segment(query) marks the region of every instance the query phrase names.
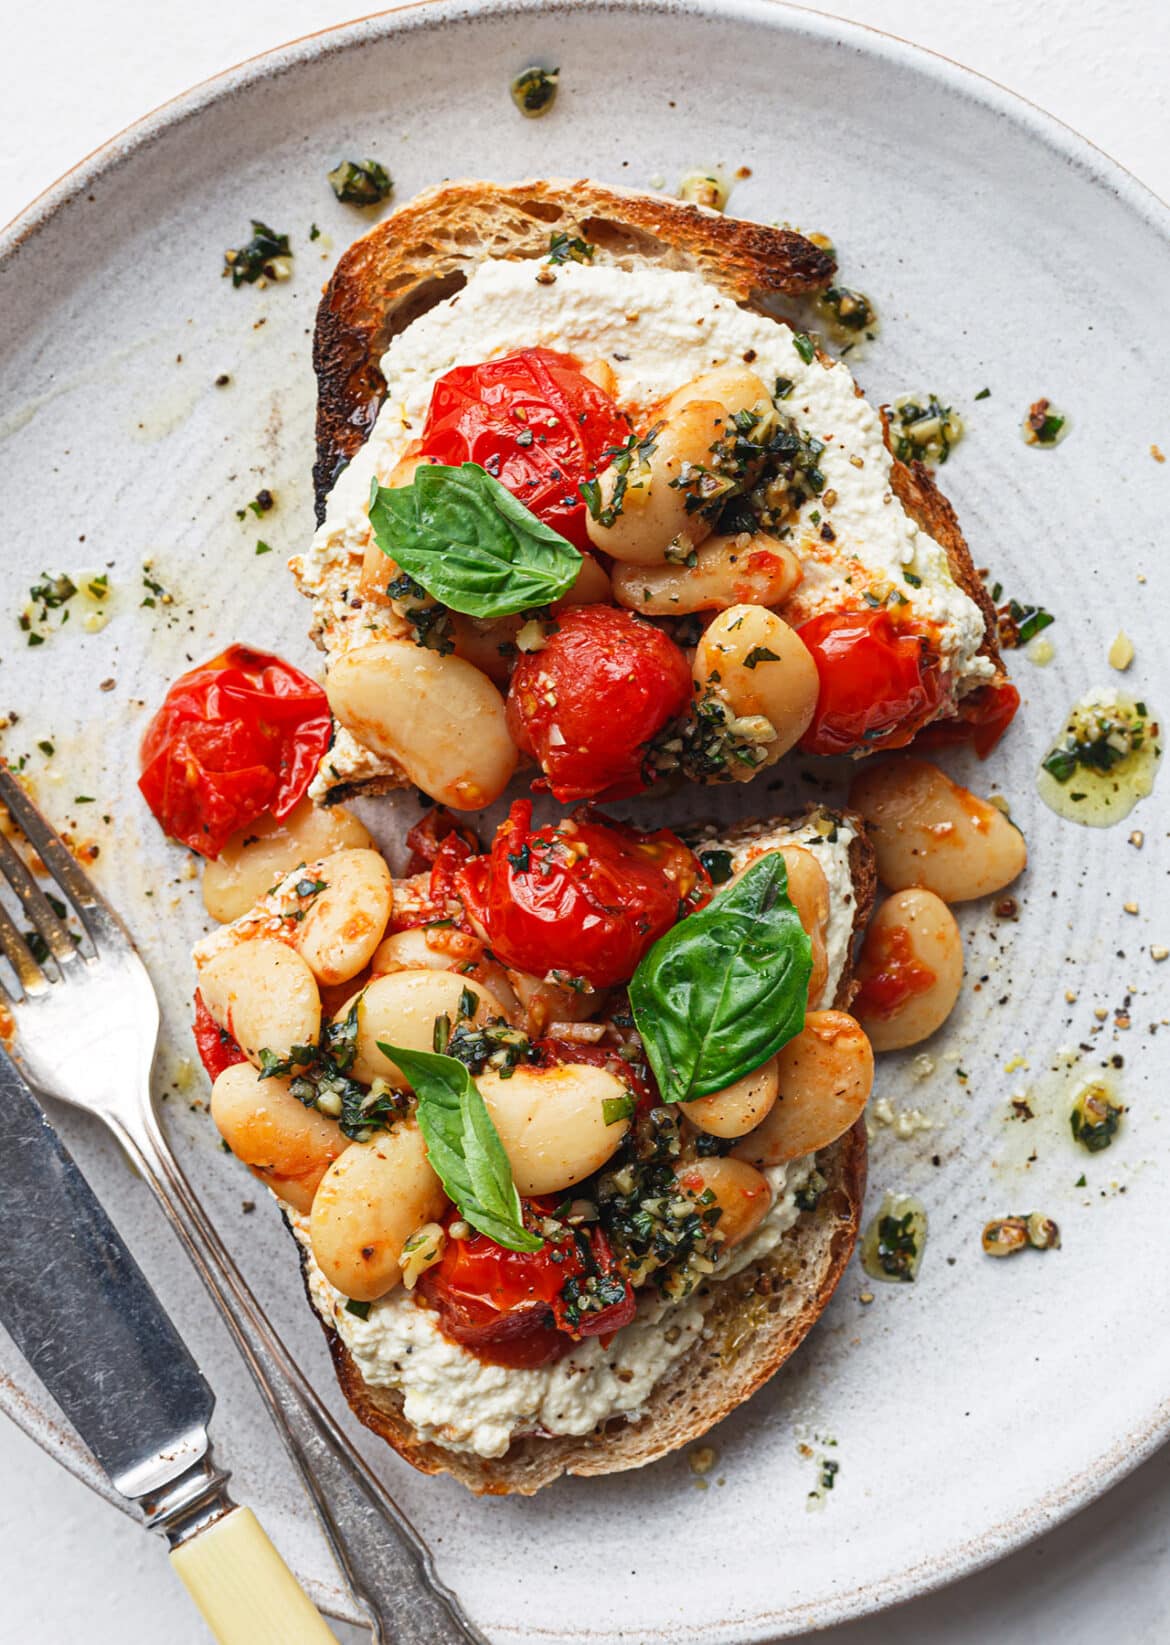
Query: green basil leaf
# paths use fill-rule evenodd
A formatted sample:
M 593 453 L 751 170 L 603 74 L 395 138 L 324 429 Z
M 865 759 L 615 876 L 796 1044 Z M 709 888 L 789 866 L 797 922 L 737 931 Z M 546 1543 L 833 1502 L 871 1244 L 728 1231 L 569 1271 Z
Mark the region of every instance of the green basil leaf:
M 780 852 L 769 852 L 701 911 L 684 918 L 654 945 L 641 962 L 628 988 L 631 1008 L 664 1102 L 690 1101 L 720 1090 L 756 1069 L 802 1029 L 812 966 L 811 943 L 787 894 L 787 868 Z
M 420 464 L 411 486 L 388 488 L 372 484 L 369 515 L 376 545 L 439 602 L 456 611 L 487 620 L 546 605 L 568 592 L 580 569 L 584 556 L 561 535 L 547 526 L 477 463 L 458 466 Z
M 507 1156 L 482 1097 L 464 1064 L 444 1054 L 408 1050 L 379 1042 L 377 1047 L 400 1068 L 417 1096 L 417 1119 L 427 1146 L 428 1157 L 445 1190 L 467 1222 L 501 1246 L 518 1251 L 530 1252 L 541 1249 L 543 1242 L 523 1226 L 522 1209 Z

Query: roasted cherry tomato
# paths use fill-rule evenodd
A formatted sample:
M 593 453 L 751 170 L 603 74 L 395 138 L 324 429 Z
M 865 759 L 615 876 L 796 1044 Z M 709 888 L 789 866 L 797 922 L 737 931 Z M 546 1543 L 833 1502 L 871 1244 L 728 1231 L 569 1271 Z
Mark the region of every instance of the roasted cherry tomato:
M 215 1022 L 206 1006 L 201 993 L 197 990 L 194 997 L 195 1014 L 193 1032 L 199 1057 L 209 1077 L 213 1082 L 225 1069 L 247 1060 L 235 1039 Z
M 148 727 L 142 743 L 139 788 L 156 818 L 170 836 L 206 857 L 216 857 L 231 834 L 267 812 L 279 820 L 289 814 L 306 791 L 331 740 L 331 717 L 325 693 L 311 679 L 278 657 L 238 645 L 178 678 Z
M 892 926 L 871 935 L 865 958 L 859 969 L 860 988 L 850 1009 L 860 1017 L 890 1017 L 911 998 L 930 989 L 937 980 L 935 973 L 916 959 L 910 935 L 904 926 Z
M 446 807 L 432 806 L 406 834 L 406 844 L 411 854 L 406 867 L 407 876 L 420 873 L 433 866 L 449 838 L 453 835 L 466 846 L 466 854 L 478 853 L 481 848 L 475 832 L 467 825 L 458 821 Z
M 519 747 L 538 761 L 554 796 L 563 802 L 606 795 L 617 799 L 640 791 L 646 784 L 643 772 L 646 745 L 671 720 L 686 712 L 692 697 L 691 670 L 684 653 L 665 633 L 630 613 L 610 606 L 592 605 L 566 610 L 543 650 L 521 656 L 514 671 L 507 699 L 508 728 Z
M 550 1037 L 545 1037 L 534 1042 L 533 1047 L 543 1063 L 582 1063 L 607 1069 L 628 1086 L 640 1115 L 661 1102 L 648 1063 L 631 1063 L 619 1055 L 615 1047 Z
M 517 801 L 498 831 L 488 860 L 472 859 L 460 879 L 460 892 L 473 924 L 481 927 L 494 954 L 505 964 L 541 977 L 556 969 L 600 989 L 628 980 L 648 948 L 686 912 L 703 904 L 710 896 L 710 879 L 693 853 L 674 835 L 664 829 L 647 835 L 608 820 L 596 820 L 586 811 L 557 825 L 531 830 L 532 802 Z
M 567 1235 L 533 1253 L 513 1253 L 480 1234 L 462 1240 L 448 1239 L 441 1259 L 421 1277 L 418 1290 L 438 1313 L 441 1331 L 488 1362 L 526 1369 L 553 1362 L 571 1350 L 574 1342 L 589 1335 L 612 1335 L 634 1317 L 637 1300 L 631 1287 L 617 1274 L 608 1241 L 599 1227 L 579 1236 Z M 584 1312 L 575 1307 L 573 1293 L 580 1286 L 592 1289 L 604 1306 Z M 527 1201 L 528 1210 L 547 1217 L 555 1208 L 551 1200 Z
M 979 757 L 984 760 L 994 748 L 1013 720 L 1020 704 L 1020 692 L 1010 681 L 1003 679 L 980 686 L 959 701 L 957 715 L 952 719 L 939 720 L 926 727 L 918 739 L 918 747 L 936 747 L 969 741 Z
M 436 381 L 420 443 L 420 454 L 451 466 L 474 461 L 496 478 L 534 514 L 581 549 L 588 548 L 585 506 L 578 487 L 606 466 L 608 450 L 623 445 L 629 434 L 628 423 L 610 396 L 584 376 L 571 356 L 533 347 L 481 364 L 453 368 Z
M 888 608 L 821 613 L 797 630 L 817 666 L 820 683 L 815 717 L 799 745 L 808 752 L 825 755 L 904 746 L 937 709 L 945 693 L 938 658 L 928 635 L 896 624 Z

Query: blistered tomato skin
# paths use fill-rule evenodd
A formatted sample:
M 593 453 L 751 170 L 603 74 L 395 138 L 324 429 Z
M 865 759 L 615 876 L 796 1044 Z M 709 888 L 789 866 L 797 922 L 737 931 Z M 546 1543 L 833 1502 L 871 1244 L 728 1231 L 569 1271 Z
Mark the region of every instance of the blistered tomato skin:
M 558 627 L 541 651 L 522 656 L 514 672 L 507 700 L 508 727 L 516 744 L 539 763 L 554 797 L 563 802 L 599 797 L 620 798 L 638 792 L 646 785 L 643 773 L 646 746 L 669 721 L 687 712 L 692 694 L 691 669 L 682 650 L 658 628 L 622 610 L 600 605 L 571 609 L 558 618 Z
M 145 732 L 140 752 L 140 791 L 162 827 L 172 837 L 205 857 L 216 858 L 232 834 L 267 812 L 278 820 L 288 815 L 305 793 L 331 740 L 332 720 L 326 696 L 315 682 L 277 656 L 236 645 L 177 679 Z
M 633 1289 L 615 1276 L 612 1255 L 604 1233 L 596 1227 L 588 1234 L 588 1257 L 574 1237 L 546 1243 L 539 1252 L 521 1253 L 504 1249 L 480 1233 L 463 1240 L 448 1238 L 441 1260 L 420 1279 L 419 1289 L 427 1303 L 437 1311 L 441 1331 L 488 1363 L 514 1368 L 533 1368 L 556 1361 L 570 1351 L 575 1341 L 589 1335 L 609 1335 L 631 1321 L 637 1309 Z M 575 1321 L 568 1317 L 562 1295 L 566 1282 L 591 1272 L 610 1279 L 618 1299 L 600 1311 L 584 1314 Z M 525 1201 L 539 1215 L 550 1215 L 555 1208 L 553 1201 Z
M 1020 706 L 1020 692 L 1009 680 L 1001 679 L 979 687 L 962 698 L 955 718 L 938 721 L 926 727 L 918 741 L 918 747 L 942 747 L 969 741 L 979 759 L 986 759 L 1010 726 Z
M 808 753 L 831 755 L 903 747 L 936 712 L 946 692 L 941 672 L 930 638 L 921 632 L 897 626 L 888 608 L 848 612 L 826 612 L 812 618 L 797 631 L 816 664 L 821 687 L 813 720 L 799 745 Z
M 212 1083 L 228 1068 L 247 1060 L 239 1045 L 226 1030 L 221 1029 L 212 1017 L 203 999 L 201 992 L 197 990 L 194 997 L 195 1014 L 193 1032 L 199 1057 Z
M 582 550 L 589 548 L 585 506 L 578 487 L 606 466 L 606 452 L 623 444 L 629 433 L 627 420 L 607 393 L 583 375 L 572 356 L 541 348 L 519 350 L 496 360 L 452 369 L 437 380 L 420 443 L 420 455 L 445 464 L 478 463 L 544 522 Z
M 466 865 L 459 891 L 475 926 L 482 926 L 493 954 L 504 964 L 540 977 L 554 970 L 576 977 L 597 990 L 627 981 L 652 943 L 676 922 L 681 909 L 699 907 L 710 895 L 710 881 L 696 858 L 678 838 L 664 829 L 648 835 L 610 822 L 593 821 L 587 814 L 557 826 L 531 830 L 531 802 L 517 801 L 498 833 L 488 859 L 476 858 Z

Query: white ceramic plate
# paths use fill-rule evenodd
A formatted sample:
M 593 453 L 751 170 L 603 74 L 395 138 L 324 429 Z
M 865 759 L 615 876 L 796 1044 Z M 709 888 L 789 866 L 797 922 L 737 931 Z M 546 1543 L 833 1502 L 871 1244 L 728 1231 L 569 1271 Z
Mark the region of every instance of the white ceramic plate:
M 312 665 L 302 606 L 280 564 L 309 535 L 313 388 L 308 343 L 318 286 L 363 219 L 333 201 L 323 174 L 341 155 L 373 153 L 392 168 L 400 200 L 444 176 L 586 175 L 641 186 L 697 166 L 751 167 L 733 195 L 736 212 L 832 232 L 848 279 L 875 297 L 885 325 L 856 370 L 872 394 L 935 389 L 967 413 L 970 433 L 943 475 L 981 565 L 1056 613 L 1055 661 L 1045 670 L 1016 655 L 1025 710 L 977 784 L 1007 793 L 1032 845 L 1017 924 L 978 904 L 962 912 L 972 980 L 925 1081 L 888 1062 L 879 1093 L 928 1113 L 935 1128 L 906 1143 L 879 1129 L 872 1152 L 872 1187 L 917 1190 L 931 1208 L 931 1240 L 916 1287 L 872 1286 L 852 1268 L 814 1338 L 790 1366 L 714 1436 L 720 1458 L 701 1492 L 683 1456 L 611 1481 L 561 1483 L 535 1501 L 478 1501 L 367 1444 L 473 1613 L 493 1640 L 727 1642 L 771 1639 L 859 1614 L 940 1584 L 1019 1544 L 1104 1490 L 1165 1436 L 1170 1369 L 1164 1207 L 1170 1133 L 1158 1120 L 1169 1058 L 1152 946 L 1170 941 L 1164 874 L 1158 872 L 1165 791 L 1110 833 L 1062 825 L 1035 798 L 1032 774 L 1068 702 L 1109 677 L 1105 650 L 1122 625 L 1137 645 L 1131 681 L 1166 711 L 1169 471 L 1150 456 L 1166 427 L 1168 214 L 1127 176 L 1054 122 L 953 66 L 861 29 L 760 2 L 597 5 L 517 0 L 482 11 L 448 3 L 409 8 L 279 50 L 188 94 L 111 144 L 36 203 L 0 242 L 0 441 L 4 462 L 3 708 L 20 716 L 6 738 L 53 817 L 100 841 L 102 882 L 141 940 L 165 999 L 160 1079 L 172 1136 L 274 1318 L 333 1397 L 331 1373 L 276 1214 L 219 1150 L 187 1058 L 188 945 L 204 926 L 196 884 L 137 801 L 132 774 L 145 712 L 180 668 L 239 637 Z M 341 1615 L 350 1607 L 237 1359 L 145 1193 L 95 1125 L 61 1112 L 60 1124 L 219 1388 L 218 1447 L 314 1592 Z M 1078 1047 L 1081 1069 L 1117 1056 L 1129 1120 L 1111 1152 L 1090 1159 L 1067 1138 L 1067 1078 L 1042 1073 L 1060 1046 Z M 14 622 L 29 584 L 54 569 L 109 571 L 114 616 L 99 635 L 72 625 L 31 650 Z M 296 275 L 288 286 L 234 291 L 219 275 L 221 250 L 244 239 L 251 215 L 293 235 Z M 2 1340 L 0 1403 L 76 1473 L 104 1485 Z M 1000 1266 L 981 1257 L 978 1231 L 989 1216 L 1038 1208 L 1060 1220 L 1064 1250 Z M 548 119 L 522 122 L 507 98 L 510 76 L 532 58 L 560 65 L 562 92 Z M 1017 425 L 1040 393 L 1069 410 L 1073 433 L 1055 453 L 1025 450 Z M 840 1463 L 834 1491 L 808 1511 L 823 1456 Z M 263 484 L 279 499 L 263 521 L 235 516 Z M 1009 1100 L 1032 1083 L 1033 1122 L 1005 1120 Z M 174 602 L 144 607 L 143 560 Z M 369 809 L 386 831 L 393 807 Z

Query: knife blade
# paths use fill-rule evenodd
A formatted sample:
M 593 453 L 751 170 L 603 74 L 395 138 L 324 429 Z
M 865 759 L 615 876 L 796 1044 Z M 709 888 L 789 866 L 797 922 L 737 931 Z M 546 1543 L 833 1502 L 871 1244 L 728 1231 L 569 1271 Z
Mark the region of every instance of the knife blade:
M 136 1499 L 175 1478 L 207 1451 L 207 1426 L 214 1407 L 214 1394 L 127 1247 L 7 1054 L 0 1050 L 0 1242 L 6 1256 L 0 1272 L 0 1319 L 26 1359 L 122 1494 Z
M 228 1475 L 213 1463 L 208 1427 L 215 1396 L 163 1306 L 51 1124 L 23 1075 L 0 1047 L 0 1251 L 0 1322 L 122 1495 L 141 1502 L 150 1525 L 167 1535 L 174 1567 L 221 1645 L 337 1645 L 334 1637 L 248 1509 L 235 1506 L 226 1490 Z

